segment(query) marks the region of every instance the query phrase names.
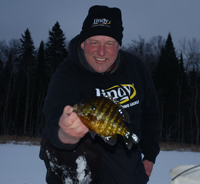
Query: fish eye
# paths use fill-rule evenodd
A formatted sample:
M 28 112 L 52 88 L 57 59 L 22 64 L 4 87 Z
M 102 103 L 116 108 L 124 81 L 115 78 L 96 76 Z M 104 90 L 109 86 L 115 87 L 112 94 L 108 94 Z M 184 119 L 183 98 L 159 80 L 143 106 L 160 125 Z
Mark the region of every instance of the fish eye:
M 96 106 L 92 106 L 91 108 L 92 110 L 96 110 Z

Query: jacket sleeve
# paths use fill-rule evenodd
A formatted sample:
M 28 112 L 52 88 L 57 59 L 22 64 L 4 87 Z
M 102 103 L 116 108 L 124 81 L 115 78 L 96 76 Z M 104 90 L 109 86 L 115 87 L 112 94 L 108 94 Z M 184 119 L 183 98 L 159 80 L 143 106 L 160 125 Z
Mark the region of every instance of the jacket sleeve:
M 49 86 L 45 100 L 44 104 L 43 111 L 45 118 L 45 126 L 43 134 L 44 137 L 47 136 L 53 146 L 57 148 L 66 150 L 75 148 L 78 144 L 72 145 L 63 144 L 59 139 L 58 136 L 59 124 L 58 126 L 59 119 L 63 112 L 64 107 L 67 105 L 73 106 L 76 103 L 81 99 L 81 92 L 82 90 L 80 88 L 81 84 L 78 84 L 77 80 L 74 79 L 78 76 L 72 74 L 72 72 L 69 72 L 65 63 L 62 63 L 55 74 L 53 76 L 49 85 Z
M 144 160 L 148 160 L 154 163 L 155 163 L 156 157 L 158 154 L 160 150 L 159 144 L 160 132 L 160 126 L 161 128 L 160 121 L 160 112 L 156 93 L 151 74 L 150 73 L 146 66 L 145 68 L 144 79 L 147 82 L 144 82 L 145 86 L 144 85 L 145 96 L 142 105 L 141 126 L 141 130 L 142 136 L 141 140 L 140 145 L 141 150 L 144 155 Z

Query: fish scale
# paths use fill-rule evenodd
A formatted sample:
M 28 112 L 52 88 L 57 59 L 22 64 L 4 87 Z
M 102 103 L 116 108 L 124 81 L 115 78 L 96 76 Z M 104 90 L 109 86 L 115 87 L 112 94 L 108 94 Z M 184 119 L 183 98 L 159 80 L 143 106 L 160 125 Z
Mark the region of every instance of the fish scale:
M 104 100 L 100 100 L 100 99 L 94 104 L 97 106 L 99 102 L 99 110 L 97 108 L 95 112 L 97 113 L 95 115 L 101 119 L 100 124 L 98 124 L 99 126 L 98 128 L 100 133 L 104 134 L 102 135 L 107 135 L 106 132 L 109 126 L 108 120 L 105 119 L 110 117 L 108 113 L 109 112 L 111 112 L 111 107 L 113 106 L 109 103 L 106 103 L 106 102 L 105 98 Z M 105 115 L 108 114 L 108 116 Z M 99 112 L 99 115 L 98 113 Z
M 108 108 L 106 109 L 104 109 L 105 122 L 104 125 L 105 123 L 104 130 L 103 129 L 104 136 L 105 136 L 109 134 L 109 135 L 113 135 L 116 131 L 118 127 L 119 126 L 114 126 L 117 128 L 113 128 L 113 125 L 116 120 L 120 120 L 117 118 L 120 118 L 118 113 L 116 113 L 118 109 L 118 107 L 111 101 L 107 101 L 105 97 L 103 104 L 102 105 L 103 107 L 104 103 L 107 104 Z M 106 115 L 107 113 L 107 117 Z

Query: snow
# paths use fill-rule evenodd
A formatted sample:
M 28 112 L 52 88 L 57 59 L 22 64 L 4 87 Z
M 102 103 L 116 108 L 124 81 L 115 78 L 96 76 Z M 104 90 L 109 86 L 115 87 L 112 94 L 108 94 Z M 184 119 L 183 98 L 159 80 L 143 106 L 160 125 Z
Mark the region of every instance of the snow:
M 75 162 L 76 162 L 77 166 L 77 175 L 78 173 L 77 177 L 79 181 L 79 184 L 83 184 L 88 183 L 91 181 L 91 173 L 90 171 L 88 175 L 85 174 L 85 170 L 87 169 L 86 166 L 87 168 L 87 163 L 85 157 L 83 156 L 79 156 Z
M 2 184 L 45 184 L 46 169 L 43 162 L 39 158 L 39 151 L 40 147 L 32 145 L 31 146 L 27 145 L 5 144 L 0 144 L 0 176 Z M 200 153 L 194 152 L 189 152 L 167 151 L 161 151 L 157 158 L 150 180 L 148 184 L 171 184 L 171 177 L 169 171 L 173 168 L 180 165 L 196 165 L 200 164 Z M 76 161 L 78 166 L 77 171 L 81 180 L 84 174 L 84 169 L 86 166 L 83 158 L 79 157 Z
M 45 167 L 44 165 L 39 158 L 39 146 L 18 145 L 10 144 L 1 144 L 0 147 L 0 175 L 1 181 L 0 183 L 5 184 L 41 184 L 45 183 Z

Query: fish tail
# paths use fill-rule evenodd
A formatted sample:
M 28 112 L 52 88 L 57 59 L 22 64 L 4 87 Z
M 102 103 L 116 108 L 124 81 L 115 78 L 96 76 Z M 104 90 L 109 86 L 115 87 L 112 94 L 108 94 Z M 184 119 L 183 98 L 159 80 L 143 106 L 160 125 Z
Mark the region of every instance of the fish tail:
M 133 144 L 138 144 L 139 143 L 139 139 L 137 135 L 133 133 L 127 132 L 125 135 L 124 137 L 123 135 L 124 141 L 126 145 L 129 150 L 132 148 Z

